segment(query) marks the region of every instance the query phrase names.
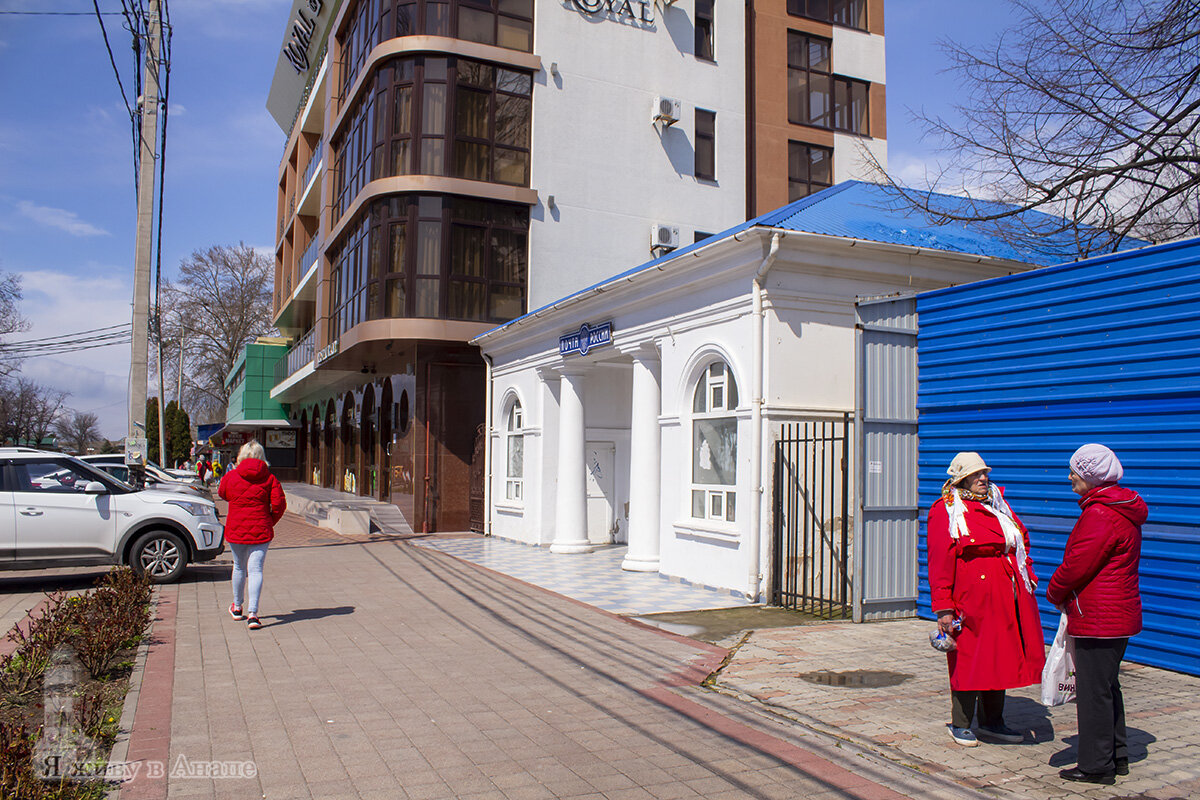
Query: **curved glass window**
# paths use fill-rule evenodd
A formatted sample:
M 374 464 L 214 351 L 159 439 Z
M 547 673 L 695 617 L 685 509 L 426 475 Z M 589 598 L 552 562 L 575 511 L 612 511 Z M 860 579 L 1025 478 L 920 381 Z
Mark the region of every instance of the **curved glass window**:
M 529 185 L 532 75 L 469 59 L 437 56 L 402 56 L 384 61 L 353 108 L 340 134 L 333 140 L 335 217 L 339 219 L 368 180 L 412 174 L 438 175 L 519 186 Z
M 708 366 L 700 376 L 693 396 L 692 439 L 691 516 L 700 519 L 721 520 L 730 522 L 735 521 L 737 441 L 737 418 L 732 414 L 738 403 L 737 387 L 732 374 L 725 362 L 718 361 Z
M 368 319 L 417 317 L 492 322 L 505 322 L 524 313 L 529 213 L 525 206 L 439 195 L 406 195 L 374 200 L 348 229 L 331 256 L 331 313 L 336 331 L 343 332 Z
M 413 35 L 435 35 L 482 43 L 525 52 L 532 52 L 534 0 L 361 0 L 338 40 L 342 50 L 341 92 L 344 97 L 365 65 L 367 55 L 378 44 L 389 39 Z

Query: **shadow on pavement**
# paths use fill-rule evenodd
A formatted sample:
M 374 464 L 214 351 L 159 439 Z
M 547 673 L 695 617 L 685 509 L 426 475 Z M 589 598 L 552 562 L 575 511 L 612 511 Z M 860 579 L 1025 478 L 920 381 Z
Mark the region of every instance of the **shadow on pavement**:
M 1148 732 L 1137 728 L 1127 727 L 1127 743 L 1128 755 L 1131 765 L 1144 760 L 1148 757 L 1148 745 L 1156 741 L 1156 737 Z M 1077 761 L 1078 734 L 1074 734 L 1061 739 L 1065 747 L 1051 756 L 1047 762 L 1050 767 L 1062 767 L 1075 765 Z
M 318 619 L 326 617 L 354 614 L 355 606 L 340 606 L 329 608 L 321 608 L 299 609 L 284 613 L 263 616 L 263 627 L 269 627 L 307 620 Z
M 94 588 L 99 580 L 108 572 L 109 567 L 100 567 L 93 570 L 68 574 L 39 574 L 33 573 L 10 577 L 0 577 L 0 594 L 33 593 L 47 593 L 63 591 L 76 591 Z
M 635 621 L 694 639 L 725 646 L 745 632 L 751 630 L 781 628 L 815 624 L 825 621 L 817 617 L 803 612 L 778 607 L 747 606 L 741 607 L 697 611 L 671 612 L 641 615 L 630 617 Z

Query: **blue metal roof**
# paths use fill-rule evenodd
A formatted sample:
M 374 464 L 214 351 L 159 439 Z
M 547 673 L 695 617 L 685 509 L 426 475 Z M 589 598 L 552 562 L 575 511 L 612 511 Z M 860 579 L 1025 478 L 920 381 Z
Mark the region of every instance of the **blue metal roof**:
M 1200 237 L 1109 255 L 918 295 L 919 485 L 924 509 L 937 498 L 950 459 L 960 450 L 980 451 L 1030 531 L 1033 557 L 1043 588 L 1058 564 L 1079 509 L 1067 482 L 1067 458 L 1081 444 L 1098 441 L 1115 449 L 1126 470 L 1121 483 L 1141 493 L 1151 510 L 1144 528 L 1140 574 L 1145 630 L 1129 643 L 1129 660 L 1200 675 L 1200 500 L 1200 346 L 1195 335 L 1200 319 Z M 924 540 L 920 545 L 921 614 L 929 616 Z M 1059 616 L 1040 595 L 1044 628 L 1051 637 Z
M 656 268 L 708 244 L 754 227 L 777 228 L 831 236 L 985 256 L 1040 265 L 1054 264 L 1079 258 L 1076 240 L 1068 235 L 1042 238 L 1037 250 L 1012 246 L 989 226 L 959 222 L 935 223 L 892 188 L 883 185 L 858 181 L 847 181 L 813 194 L 692 244 L 651 260 L 572 293 L 481 334 L 486 336 L 608 283 Z M 1003 203 L 986 203 L 939 193 L 929 193 L 928 198 L 946 212 L 993 211 L 1015 208 Z M 1023 212 L 1028 218 L 1052 223 L 1056 219 L 1040 212 Z M 1146 243 L 1129 239 L 1129 248 Z

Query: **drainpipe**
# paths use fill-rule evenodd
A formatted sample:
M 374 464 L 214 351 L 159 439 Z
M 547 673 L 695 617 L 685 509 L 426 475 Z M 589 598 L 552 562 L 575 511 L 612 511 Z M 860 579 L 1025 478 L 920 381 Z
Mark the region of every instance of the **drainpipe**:
M 753 392 L 751 426 L 751 479 L 752 501 L 750 505 L 750 526 L 748 544 L 750 558 L 749 575 L 749 584 L 754 594 L 753 600 L 757 601 L 761 593 L 761 560 L 760 555 L 763 490 L 762 481 L 763 436 L 764 430 L 762 408 L 764 401 L 764 346 L 766 319 L 763 307 L 764 279 L 776 260 L 783 234 L 776 230 L 772 236 L 769 251 L 757 269 L 752 285 L 753 365 L 752 386 Z
M 485 473 L 484 495 L 483 499 L 485 516 L 484 523 L 484 533 L 487 537 L 492 535 L 492 517 L 490 501 L 492 484 L 492 456 L 491 436 L 493 421 L 493 372 L 494 362 L 492 357 L 481 352 L 482 356 L 486 363 L 486 369 L 484 445 Z

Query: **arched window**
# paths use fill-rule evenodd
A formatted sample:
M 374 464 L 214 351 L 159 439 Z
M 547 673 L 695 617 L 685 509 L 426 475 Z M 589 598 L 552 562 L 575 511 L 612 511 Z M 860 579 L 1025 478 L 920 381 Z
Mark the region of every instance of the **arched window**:
M 508 412 L 506 423 L 506 499 L 514 501 L 521 501 L 523 497 L 523 412 L 520 402 L 514 400 Z
M 725 363 L 717 362 L 709 365 L 699 377 L 693 399 L 692 432 L 691 517 L 696 518 L 731 522 L 735 520 L 735 504 L 737 445 L 737 420 L 733 413 L 738 403 L 737 387 L 731 371 Z

